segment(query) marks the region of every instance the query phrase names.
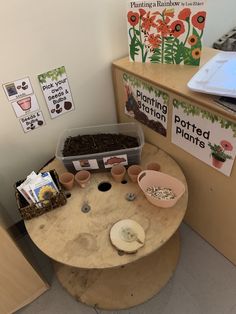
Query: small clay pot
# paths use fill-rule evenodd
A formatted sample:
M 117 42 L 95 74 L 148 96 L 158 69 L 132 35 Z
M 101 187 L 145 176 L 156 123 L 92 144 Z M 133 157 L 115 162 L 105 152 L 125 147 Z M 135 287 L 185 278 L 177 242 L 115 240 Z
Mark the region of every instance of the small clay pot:
M 85 188 L 89 183 L 90 182 L 91 174 L 89 171 L 85 170 L 80 170 L 82 171 L 78 171 L 75 175 L 75 180 L 77 183 L 81 188 Z
M 141 166 L 139 165 L 131 165 L 128 169 L 127 171 L 130 178 L 132 182 L 135 182 L 133 183 L 137 182 L 137 178 L 140 172 L 143 170 Z
M 148 171 L 149 170 L 160 171 L 160 167 L 161 168 L 159 163 L 155 162 L 152 162 L 148 163 L 146 167 Z
M 63 187 L 63 188 L 67 190 L 71 190 L 73 188 L 74 182 L 74 174 L 73 174 L 69 172 L 65 172 L 60 175 L 59 176 L 59 181 Z
M 124 177 L 126 172 L 126 168 L 122 165 L 120 164 L 116 164 L 118 165 L 114 165 L 111 169 L 111 174 L 114 180 L 114 181 L 119 182 L 121 182 L 122 181 Z

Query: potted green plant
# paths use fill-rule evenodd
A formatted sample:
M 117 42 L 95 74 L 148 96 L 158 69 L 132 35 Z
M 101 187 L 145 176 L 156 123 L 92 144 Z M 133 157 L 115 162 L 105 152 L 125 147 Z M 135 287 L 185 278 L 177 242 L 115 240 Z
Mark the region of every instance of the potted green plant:
M 209 142 L 208 145 L 209 146 L 211 150 L 211 154 L 210 155 L 212 158 L 212 162 L 213 166 L 219 169 L 221 168 L 224 162 L 228 159 L 232 159 L 232 156 L 224 152 L 227 151 L 232 151 L 233 149 L 233 147 L 231 143 L 225 140 L 223 140 L 220 142 L 220 146 L 219 144 L 213 144 Z

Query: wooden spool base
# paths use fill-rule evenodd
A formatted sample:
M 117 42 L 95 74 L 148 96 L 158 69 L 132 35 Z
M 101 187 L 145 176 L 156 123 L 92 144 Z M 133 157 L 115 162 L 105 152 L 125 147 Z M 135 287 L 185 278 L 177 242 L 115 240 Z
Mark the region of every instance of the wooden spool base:
M 168 281 L 174 272 L 179 258 L 180 250 L 180 243 L 179 234 L 177 231 L 160 249 L 151 254 L 132 263 L 115 268 L 86 270 L 68 266 L 54 262 L 55 271 L 59 281 L 66 290 L 75 298 L 81 302 L 91 306 L 95 306 L 100 309 L 115 310 L 126 309 L 143 303 L 158 293 L 161 289 Z

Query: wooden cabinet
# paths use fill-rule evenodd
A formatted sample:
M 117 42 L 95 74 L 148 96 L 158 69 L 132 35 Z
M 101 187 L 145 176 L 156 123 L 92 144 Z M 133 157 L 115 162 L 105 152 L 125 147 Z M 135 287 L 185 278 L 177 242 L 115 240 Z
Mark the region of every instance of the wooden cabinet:
M 170 65 L 166 64 L 144 64 L 136 62 L 132 64 L 127 57 L 113 62 L 113 78 L 117 110 L 118 123 L 130 122 L 134 119 L 127 115 L 125 111 L 125 105 L 127 96 L 124 86 L 124 72 L 143 81 L 148 87 L 152 86 L 169 95 L 167 133 L 166 137 L 162 135 L 143 124 L 142 125 L 145 137 L 145 141 L 155 145 L 166 152 L 177 161 L 184 173 L 187 179 L 189 191 L 189 197 L 188 208 L 184 220 L 189 225 L 220 252 L 236 265 L 236 234 L 235 230 L 236 212 L 236 195 L 235 191 L 236 173 L 236 164 L 235 162 L 230 176 L 225 176 L 197 158 L 189 152 L 176 145 L 172 141 L 172 133 L 174 102 L 176 99 L 192 106 L 198 110 L 207 111 L 214 119 L 227 120 L 236 127 L 236 114 L 219 105 L 215 101 L 216 96 L 193 92 L 187 87 L 187 83 L 199 69 L 199 67 Z M 217 50 L 208 48 L 204 48 L 201 62 L 201 66 L 217 54 Z
M 41 278 L 24 256 L 14 242 L 10 236 L 7 231 L 0 226 L 0 314 L 6 314 L 13 313 L 25 305 L 29 303 L 39 296 L 48 289 L 48 285 Z

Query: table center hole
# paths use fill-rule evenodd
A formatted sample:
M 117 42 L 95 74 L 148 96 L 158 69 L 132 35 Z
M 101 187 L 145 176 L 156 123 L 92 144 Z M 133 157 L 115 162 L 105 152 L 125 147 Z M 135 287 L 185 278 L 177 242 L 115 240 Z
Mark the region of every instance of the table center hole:
M 103 182 L 99 184 L 98 187 L 99 191 L 105 192 L 111 189 L 111 185 L 112 186 L 110 182 Z

